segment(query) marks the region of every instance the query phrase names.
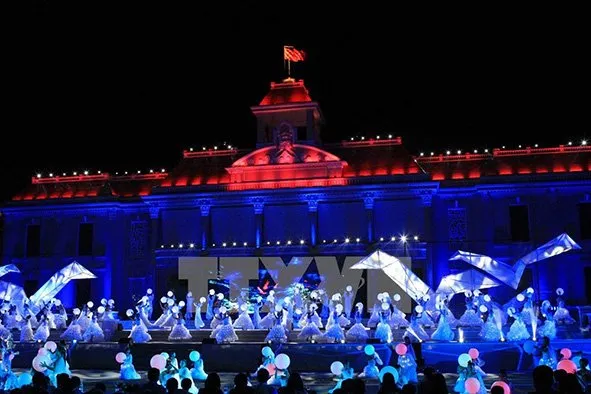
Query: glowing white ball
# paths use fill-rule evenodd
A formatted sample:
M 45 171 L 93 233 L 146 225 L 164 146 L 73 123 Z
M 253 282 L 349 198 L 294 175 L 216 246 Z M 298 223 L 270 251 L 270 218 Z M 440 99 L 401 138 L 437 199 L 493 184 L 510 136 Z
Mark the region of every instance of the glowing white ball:
M 87 307 L 89 308 L 93 308 L 94 304 L 92 301 L 88 301 L 87 303 Z
M 73 314 L 76 315 L 80 315 L 81 312 L 79 308 L 74 308 L 73 310 Z
M 199 300 L 200 303 L 205 303 L 206 302 L 206 298 L 205 297 L 201 297 Z
M 147 294 L 150 295 L 153 293 L 153 290 L 150 288 L 147 289 Z
M 215 294 L 215 290 L 211 289 L 210 288 L 209 293 L 210 295 L 214 295 Z
M 224 298 L 224 294 L 220 293 L 218 293 L 217 296 L 218 300 L 223 300 Z
M 172 291 L 169 291 L 168 290 L 167 295 L 169 298 L 173 297 L 173 295 L 174 295 Z
M 172 306 L 172 312 L 176 314 L 177 312 L 178 314 L 179 310 L 178 306 L 174 306 L 173 308 Z
M 421 305 L 417 305 L 415 308 L 415 312 L 419 314 L 423 312 L 424 310 L 424 309 Z
M 485 313 L 489 310 L 488 309 L 485 305 L 481 305 L 479 308 L 479 309 L 481 313 Z
M 243 312 L 247 310 L 247 306 L 246 304 L 242 304 L 240 307 L 240 310 Z
M 386 303 L 382 303 L 381 307 L 383 311 L 384 310 L 385 311 L 390 309 L 390 304 Z
M 219 311 L 221 314 L 225 314 L 227 312 L 227 308 L 225 306 L 221 306 L 219 309 Z
M 167 299 L 168 301 L 167 297 L 161 297 L 160 302 L 164 304 L 167 303 Z
M 274 308 L 276 312 L 279 312 L 283 310 L 283 307 L 280 305 L 279 304 L 275 305 L 275 308 Z
M 103 314 L 105 311 L 105 307 L 103 306 L 101 306 L 97 308 L 97 310 L 99 314 Z
M 126 312 L 126 314 L 128 317 L 132 317 L 134 314 L 134 313 L 132 309 L 128 309 Z
M 519 302 L 523 302 L 525 300 L 525 296 L 523 294 L 519 294 L 516 296 L 516 300 Z
M 178 305 L 182 308 L 183 306 L 184 308 L 186 304 L 185 301 L 183 301 L 181 300 Z
M 337 313 L 341 313 L 343 310 L 344 309 L 342 304 L 337 304 L 335 307 L 335 308 L 337 312 Z
M 525 291 L 529 294 L 533 294 L 534 293 L 534 289 L 531 287 L 530 287 Z
M 488 294 L 483 297 L 483 298 L 485 302 L 490 302 L 491 300 L 490 294 L 489 296 Z
M 351 287 L 353 286 L 349 285 L 347 286 L 346 287 L 346 291 L 351 292 L 353 288 Z
M 393 297 L 394 301 L 398 302 L 399 300 L 400 302 L 401 298 L 400 294 L 395 294 Z

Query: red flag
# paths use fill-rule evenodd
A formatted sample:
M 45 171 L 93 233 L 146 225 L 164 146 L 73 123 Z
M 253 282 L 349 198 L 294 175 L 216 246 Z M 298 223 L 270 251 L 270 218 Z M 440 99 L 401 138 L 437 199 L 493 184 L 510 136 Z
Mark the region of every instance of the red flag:
M 293 62 L 297 62 L 304 61 L 306 56 L 306 53 L 302 50 L 295 49 L 293 46 L 284 46 L 284 60 L 287 60 Z

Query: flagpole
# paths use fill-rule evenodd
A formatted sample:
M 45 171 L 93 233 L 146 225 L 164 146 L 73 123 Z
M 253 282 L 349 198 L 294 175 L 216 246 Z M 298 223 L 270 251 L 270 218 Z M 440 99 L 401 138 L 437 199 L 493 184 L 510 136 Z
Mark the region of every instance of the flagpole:
M 291 72 L 290 63 L 291 63 L 289 59 L 287 61 L 287 68 L 288 74 L 288 78 L 291 78 Z

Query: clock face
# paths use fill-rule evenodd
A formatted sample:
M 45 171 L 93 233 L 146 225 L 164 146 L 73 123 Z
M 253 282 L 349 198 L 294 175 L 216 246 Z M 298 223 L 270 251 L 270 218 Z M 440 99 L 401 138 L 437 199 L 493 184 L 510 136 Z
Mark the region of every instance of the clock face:
M 284 122 L 280 124 L 278 132 L 279 141 L 282 142 L 289 141 L 293 141 L 293 129 L 291 125 L 288 123 Z

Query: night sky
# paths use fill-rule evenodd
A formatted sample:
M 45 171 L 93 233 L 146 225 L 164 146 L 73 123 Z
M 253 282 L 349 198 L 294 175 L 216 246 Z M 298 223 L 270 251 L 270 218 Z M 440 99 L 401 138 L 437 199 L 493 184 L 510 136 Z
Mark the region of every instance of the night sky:
M 476 10 L 472 9 L 408 10 L 364 7 L 319 10 L 318 3 L 292 2 L 289 9 L 273 9 L 256 2 L 257 6 L 224 4 L 181 8 L 170 3 L 87 2 L 65 3 L 39 2 L 27 26 L 13 35 L 3 52 L 4 137 L 0 171 L 4 180 L 0 198 L 5 200 L 28 183 L 33 173 L 92 170 L 117 171 L 174 167 L 184 148 L 228 142 L 241 148 L 255 147 L 255 123 L 248 107 L 257 104 L 267 92 L 270 81 L 284 78 L 282 47 L 285 43 L 307 51 L 308 61 L 294 65 L 294 77 L 303 78 L 313 98 L 320 103 L 327 122 L 323 134 L 324 141 L 338 141 L 353 136 L 400 135 L 411 152 L 541 144 L 552 146 L 589 137 L 589 44 L 584 13 L 573 10 Z

